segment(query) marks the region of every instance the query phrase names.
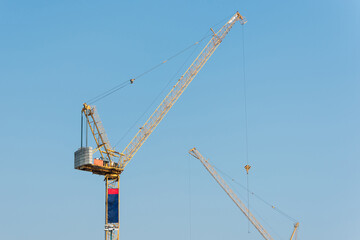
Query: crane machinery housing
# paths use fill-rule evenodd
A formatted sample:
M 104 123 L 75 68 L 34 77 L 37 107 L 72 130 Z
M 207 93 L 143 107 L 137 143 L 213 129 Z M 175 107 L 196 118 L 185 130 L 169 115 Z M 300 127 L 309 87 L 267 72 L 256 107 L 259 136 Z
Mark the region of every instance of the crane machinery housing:
M 189 152 L 192 156 L 198 159 L 221 187 L 233 201 L 242 212 L 262 236 L 265 240 L 274 240 L 271 236 L 249 210 L 246 206 L 227 184 L 224 179 L 220 176 L 212 165 L 202 156 L 198 150 L 195 147 L 191 149 L 190 148 Z M 291 235 L 290 240 L 293 240 L 293 238 L 299 226 L 298 222 L 294 224 L 294 229 Z
M 91 172 L 97 175 L 101 175 L 105 177 L 106 196 L 105 197 L 105 240 L 119 240 L 119 206 L 120 202 L 119 193 L 119 186 L 120 174 L 124 171 L 125 167 L 144 143 L 182 94 L 201 69 L 209 59 L 236 22 L 243 24 L 247 23 L 245 19 L 238 11 L 216 33 L 212 28 L 213 36 L 190 66 L 173 87 L 168 94 L 122 152 L 118 152 L 111 146 L 95 106 L 91 106 L 85 103 L 82 109 L 81 146 L 74 154 L 74 167 L 79 170 Z M 87 143 L 83 147 L 83 116 L 86 120 L 86 136 L 89 128 L 96 144 L 96 148 L 89 147 Z M 99 154 L 100 158 L 92 158 L 95 153 Z M 129 81 L 133 83 L 134 79 Z

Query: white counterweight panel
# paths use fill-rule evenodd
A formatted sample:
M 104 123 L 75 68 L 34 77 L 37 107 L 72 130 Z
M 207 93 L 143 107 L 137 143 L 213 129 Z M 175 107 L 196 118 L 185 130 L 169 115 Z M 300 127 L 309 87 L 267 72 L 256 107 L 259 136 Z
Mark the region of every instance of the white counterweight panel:
M 82 147 L 84 148 L 79 148 L 74 154 L 74 168 L 77 168 L 84 165 L 93 164 L 93 152 L 92 147 Z

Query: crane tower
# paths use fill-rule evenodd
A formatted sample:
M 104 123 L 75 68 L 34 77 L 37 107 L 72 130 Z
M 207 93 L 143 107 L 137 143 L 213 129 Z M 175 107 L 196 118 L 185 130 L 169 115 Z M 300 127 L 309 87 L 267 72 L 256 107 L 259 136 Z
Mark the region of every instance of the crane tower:
M 78 170 L 87 171 L 95 174 L 104 176 L 106 189 L 105 200 L 105 240 L 118 240 L 120 224 L 119 221 L 119 203 L 120 205 L 119 188 L 120 174 L 123 172 L 125 167 L 144 143 L 182 94 L 201 69 L 209 59 L 233 26 L 238 21 L 242 24 L 246 23 L 245 18 L 237 12 L 226 22 L 226 24 L 216 32 L 211 29 L 214 34 L 208 43 L 190 66 L 173 87 L 172 89 L 122 152 L 118 152 L 111 146 L 95 106 L 90 106 L 84 102 L 82 110 L 81 146 L 75 153 L 74 167 Z M 87 139 L 84 147 L 83 144 L 83 129 L 86 128 L 86 140 L 88 128 L 90 130 L 96 145 L 94 149 L 87 144 Z M 86 126 L 83 126 L 83 116 L 86 120 Z M 92 157 L 95 154 L 100 156 L 96 158 Z M 132 84 L 134 79 L 129 80 Z

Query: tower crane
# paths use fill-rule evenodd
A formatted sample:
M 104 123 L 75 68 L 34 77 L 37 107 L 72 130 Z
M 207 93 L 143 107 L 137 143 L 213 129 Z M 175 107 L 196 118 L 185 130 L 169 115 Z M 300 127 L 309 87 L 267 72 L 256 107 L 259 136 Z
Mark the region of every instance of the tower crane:
M 189 152 L 192 156 L 198 159 L 221 187 L 233 201 L 237 206 L 249 220 L 258 231 L 263 237 L 266 240 L 274 240 L 271 236 L 265 229 L 258 221 L 245 205 L 232 190 L 227 184 L 223 178 L 219 175 L 215 169 L 200 153 L 196 148 L 192 148 Z M 290 240 L 292 240 L 299 226 L 299 222 L 294 224 L 294 229 L 291 235 Z
M 88 127 L 92 134 L 96 144 L 96 148 L 84 146 L 81 140 L 81 148 L 75 152 L 75 169 L 92 172 L 94 174 L 105 176 L 106 187 L 105 220 L 105 240 L 119 240 L 119 187 L 120 175 L 128 163 L 172 107 L 211 56 L 234 25 L 238 21 L 242 24 L 246 23 L 245 18 L 237 11 L 226 23 L 221 29 L 216 32 L 212 29 L 213 35 L 208 43 L 186 71 L 180 78 L 168 94 L 126 147 L 122 152 L 118 152 L 111 146 L 101 121 L 97 113 L 95 106 L 91 106 L 85 103 L 83 105 L 81 117 L 85 116 L 87 124 L 86 131 L 86 137 Z M 99 152 L 100 158 L 94 160 L 92 156 L 94 152 Z M 81 139 L 83 139 L 83 125 L 82 130 Z M 129 81 L 133 83 L 134 79 Z

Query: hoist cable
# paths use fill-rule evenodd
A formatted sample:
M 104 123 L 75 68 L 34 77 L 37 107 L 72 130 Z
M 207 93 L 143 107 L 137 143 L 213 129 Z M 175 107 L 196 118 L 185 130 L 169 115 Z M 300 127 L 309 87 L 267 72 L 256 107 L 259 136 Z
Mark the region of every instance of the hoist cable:
M 104 98 L 121 89 L 131 84 L 129 81 L 125 81 L 118 85 L 102 93 L 91 99 L 87 101 L 90 104 L 92 104 Z
M 263 198 L 257 194 L 253 192 L 245 186 L 238 182 L 233 178 L 229 175 L 220 169 L 213 165 L 215 169 L 221 173 L 223 175 L 232 181 L 232 182 L 241 187 L 245 190 L 249 192 L 248 193 L 254 196 L 265 204 L 267 205 L 277 212 L 285 217 L 292 222 L 295 223 L 298 221 L 276 207 L 272 204 L 268 202 Z
M 223 19 L 221 20 L 217 23 L 210 28 L 212 28 L 217 26 L 221 24 L 225 21 L 226 21 L 231 17 L 234 15 L 232 14 L 230 15 L 229 15 Z
M 249 163 L 248 154 L 248 125 L 247 106 L 247 86 L 246 81 L 245 62 L 245 40 L 244 33 L 245 35 L 244 29 L 244 25 L 242 28 L 242 38 L 243 56 L 243 86 L 244 102 L 245 120 L 245 132 L 246 156 L 246 160 L 247 164 Z
M 124 140 L 124 139 L 136 125 L 144 116 L 150 109 L 167 88 L 172 81 L 185 65 L 198 48 L 200 43 L 202 42 L 209 37 L 213 35 L 207 33 L 211 30 L 208 30 L 200 40 L 180 51 L 176 54 L 170 57 L 166 60 L 159 64 L 153 67 L 141 74 L 135 77 L 135 79 L 137 79 L 150 72 L 158 67 L 183 53 L 192 47 L 196 45 L 198 45 L 184 62 L 178 70 L 162 90 L 157 96 L 151 103 L 149 106 L 137 119 L 128 129 L 122 137 L 118 140 L 114 146 L 114 147 L 118 146 L 118 144 Z M 227 19 L 229 18 L 227 17 L 220 21 L 211 27 L 214 27 L 220 24 Z M 114 88 L 108 91 L 108 94 L 114 93 L 111 90 L 115 91 L 118 89 Z M 99 99 L 99 100 L 103 98 L 104 97 L 100 98 Z M 106 97 L 107 95 L 103 96 Z
M 191 160 L 191 155 L 189 155 L 188 166 L 189 175 L 188 179 L 188 183 L 189 199 L 189 240 L 193 239 L 192 238 L 192 220 L 191 222 L 192 214 L 192 208 L 191 201 L 192 203 L 191 188 L 191 164 L 192 158 Z
M 272 234 L 274 234 L 278 237 L 276 238 L 283 240 L 283 238 L 272 226 L 267 220 L 263 217 L 262 216 L 256 208 L 252 207 L 251 213 L 252 211 L 253 215 L 256 215 L 256 218 L 261 220 L 261 221 L 267 228 L 271 230 Z M 233 188 L 233 191 L 237 194 L 242 198 L 244 196 L 235 188 Z M 233 182 L 237 184 L 234 179 L 233 179 L 217 168 L 217 170 L 223 174 L 227 177 L 229 177 L 232 181 Z M 248 189 L 244 186 L 240 184 L 239 184 L 240 186 L 246 190 Z M 250 220 L 248 219 L 249 221 L 247 222 L 250 222 Z M 234 187 L 233 185 L 232 187 Z
M 248 172 L 246 176 L 247 178 L 247 186 L 248 192 L 247 190 L 248 205 L 248 214 L 250 210 L 250 201 L 249 186 L 249 181 Z M 248 221 L 248 233 L 250 233 L 250 221 Z
M 246 167 L 248 167 L 246 170 L 247 174 L 246 175 L 247 187 L 249 190 L 249 175 L 248 173 L 250 168 L 249 164 L 248 149 L 248 125 L 247 106 L 247 88 L 246 81 L 245 62 L 245 40 L 244 33 L 245 35 L 244 29 L 244 25 L 242 25 L 242 44 L 243 52 L 242 50 L 243 60 L 243 87 L 244 103 L 245 123 L 245 145 L 246 163 Z M 250 195 L 248 190 L 247 194 L 248 202 L 248 211 L 250 211 Z M 250 232 L 250 220 L 248 223 L 248 232 Z
M 197 45 L 209 37 L 213 35 L 211 34 L 205 36 L 198 41 L 192 44 L 180 51 L 168 58 L 162 62 L 150 68 L 142 73 L 131 79 L 123 82 L 104 92 L 92 98 L 87 101 L 90 105 L 102 99 L 131 84 L 132 84 L 135 79 L 138 79 L 147 74 L 151 72 L 167 62 L 171 61 L 174 58 L 180 55 L 194 46 Z M 216 24 L 211 27 L 214 27 L 218 25 L 228 18 L 228 17 L 222 20 Z
M 188 50 L 196 45 L 197 45 L 203 41 L 207 38 L 211 36 L 212 35 L 206 35 L 198 41 L 192 44 L 173 55 L 168 58 L 160 63 L 152 67 L 140 74 L 130 80 L 127 80 L 102 93 L 92 98 L 87 101 L 90 105 L 110 95 L 127 86 L 132 84 L 135 80 L 140 78 L 156 69 L 162 65 L 170 61 Z
M 177 71 L 170 79 L 165 86 L 160 92 L 154 99 L 147 108 L 137 119 L 128 129 L 122 137 L 118 140 L 114 146 L 115 147 L 121 142 L 124 140 L 124 139 L 136 125 L 145 115 L 145 114 L 149 112 L 149 111 L 168 87 L 175 78 L 179 73 L 185 65 L 193 55 L 198 48 L 199 44 L 191 53 Z
M 253 208 L 252 211 L 253 212 L 257 215 L 257 218 L 261 219 L 262 222 L 265 223 L 265 224 L 267 227 L 268 228 L 272 231 L 272 234 L 275 234 L 278 238 L 279 239 L 284 240 L 284 238 L 272 227 L 266 219 L 265 221 L 265 218 L 261 216 L 257 210 Z
M 198 44 L 210 36 L 212 35 L 207 35 L 198 41 L 192 44 L 180 51 L 174 55 L 170 57 L 164 61 L 158 64 L 144 72 L 135 77 L 134 79 L 137 79 L 150 72 L 154 70 L 167 62 L 180 55 L 194 46 Z
M 261 216 L 261 214 L 255 209 L 257 208 L 252 207 L 252 213 L 255 213 L 257 218 L 261 219 L 261 222 L 265 224 L 272 232 L 273 233 L 278 236 L 279 239 L 283 239 L 283 237 L 273 228 L 269 222 L 265 220 L 265 218 Z M 240 186 L 244 189 L 247 190 L 247 187 L 235 181 L 235 179 L 234 179 L 226 173 L 212 164 L 213 167 L 219 172 L 223 175 L 228 178 L 233 182 Z M 233 192 L 237 193 L 240 197 L 244 197 L 243 196 L 237 189 L 233 188 Z M 249 192 L 252 194 L 259 198 L 259 196 L 252 192 Z M 266 202 L 264 199 L 263 201 L 266 203 Z M 248 218 L 247 219 L 250 221 Z M 269 205 L 268 203 L 267 205 Z
M 84 121 L 83 120 L 83 112 L 81 112 L 81 148 L 83 148 L 83 125 Z

